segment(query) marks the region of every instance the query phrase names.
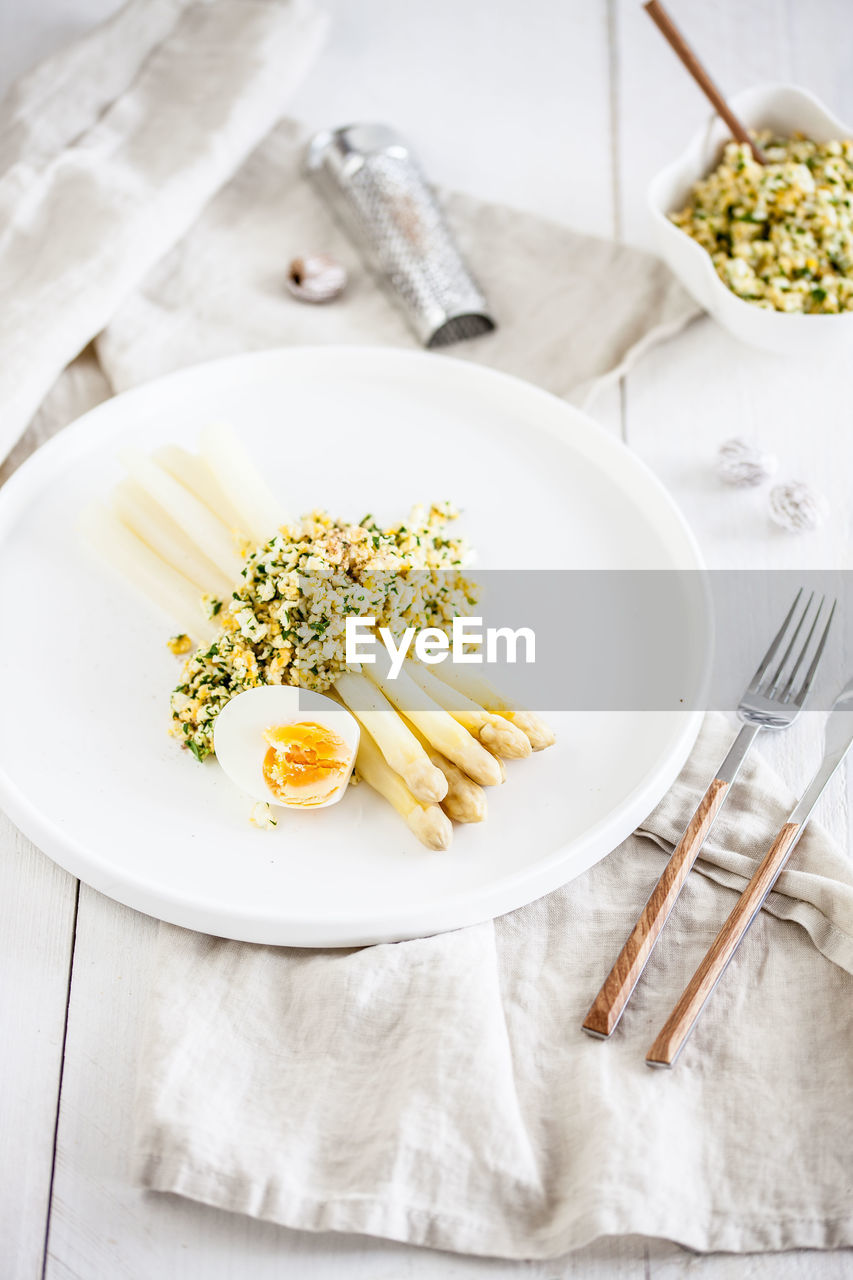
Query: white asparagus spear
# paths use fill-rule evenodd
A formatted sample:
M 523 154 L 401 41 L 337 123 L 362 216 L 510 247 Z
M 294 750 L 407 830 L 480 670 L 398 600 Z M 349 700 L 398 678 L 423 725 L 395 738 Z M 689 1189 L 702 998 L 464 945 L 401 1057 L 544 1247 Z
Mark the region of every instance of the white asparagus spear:
M 531 744 L 533 751 L 540 751 L 556 743 L 556 734 L 549 724 L 537 713 L 520 708 L 511 709 L 506 713 L 508 719 L 526 734 Z
M 524 709 L 504 697 L 483 675 L 447 661 L 437 665 L 434 675 L 442 681 L 486 708 L 506 718 L 524 732 L 530 741 L 533 751 L 538 751 L 554 744 L 557 736 L 544 719 L 535 713 Z
M 484 789 L 467 776 L 461 769 L 433 748 L 414 725 L 407 721 L 407 725 L 424 748 L 432 763 L 444 774 L 448 785 L 447 794 L 441 802 L 441 807 L 450 819 L 461 823 L 473 823 L 485 820 L 487 813 L 486 795 Z
M 401 671 L 394 680 L 389 677 L 390 659 L 386 651 L 378 648 L 375 663 L 365 668 L 369 678 L 385 695 L 421 732 L 434 747 L 458 766 L 471 778 L 482 785 L 497 785 L 501 780 L 501 772 L 494 757 L 476 739 L 420 688 L 406 671 Z
M 472 699 L 451 686 L 436 678 L 432 671 L 421 663 L 408 659 L 404 666 L 415 682 L 441 706 L 459 723 L 477 737 L 494 755 L 506 758 L 523 758 L 531 754 L 531 744 L 526 734 L 501 715 L 488 711 Z
M 110 563 L 170 617 L 173 623 L 197 642 L 208 643 L 216 636 L 216 627 L 204 617 L 196 587 L 169 565 L 127 528 L 113 511 L 96 502 L 86 509 L 81 517 L 81 531 L 98 555 Z
M 232 536 L 204 504 L 158 464 L 137 450 L 128 450 L 122 455 L 122 459 L 133 477 L 159 506 L 180 526 L 201 552 L 209 557 L 231 582 L 240 579 L 243 564 L 234 547 Z
M 399 775 L 390 768 L 377 745 L 367 731 L 362 730 L 356 760 L 356 769 L 361 778 L 388 801 L 398 812 L 421 842 L 429 849 L 442 850 L 449 848 L 452 838 L 452 827 L 450 821 L 437 804 L 425 805 L 416 800 Z
M 201 453 L 218 483 L 241 518 L 243 526 L 259 546 L 272 537 L 281 525 L 287 523 L 287 514 L 277 500 L 236 434 L 229 425 L 217 423 L 204 428 L 200 437 Z
M 389 767 L 399 774 L 416 798 L 425 803 L 437 803 L 446 796 L 448 785 L 445 776 L 430 760 L 423 748 L 384 695 L 362 674 L 354 670 L 345 673 L 336 680 L 335 688 L 344 703 L 375 740 Z
M 243 525 L 240 515 L 230 502 L 204 459 L 176 445 L 166 445 L 154 451 L 153 459 L 167 471 L 206 506 L 224 525 L 233 537 L 244 537 L 249 541 L 250 535 Z
M 224 599 L 230 595 L 231 587 L 228 580 L 214 564 L 202 555 L 182 530 L 135 481 L 125 477 L 115 488 L 113 502 L 118 516 L 126 525 L 168 564 L 197 586 L 199 596 L 206 594 Z

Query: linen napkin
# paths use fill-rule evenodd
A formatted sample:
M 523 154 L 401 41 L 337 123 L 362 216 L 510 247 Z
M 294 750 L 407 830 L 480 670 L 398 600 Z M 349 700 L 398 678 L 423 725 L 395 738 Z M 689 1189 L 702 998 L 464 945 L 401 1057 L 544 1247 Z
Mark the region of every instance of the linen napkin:
M 746 764 L 612 1042 L 592 1041 L 579 1028 L 587 1008 L 733 735 L 723 716 L 710 715 L 682 776 L 644 824 L 611 855 L 567 887 L 493 922 L 422 940 L 342 952 L 316 952 L 240 944 L 161 925 L 158 973 L 139 1073 L 137 1171 L 144 1185 L 303 1229 L 361 1232 L 444 1249 L 518 1259 L 553 1257 L 606 1233 L 665 1237 L 699 1250 L 753 1251 L 852 1244 L 850 1078 L 853 1055 L 853 873 L 819 826 L 811 826 L 728 971 L 674 1072 L 649 1071 L 642 1059 L 648 1046 L 791 805 L 792 794 L 757 755 Z
M 0 461 L 8 453 L 58 375 L 103 327 L 119 303 L 188 228 L 215 191 L 231 176 L 279 117 L 320 46 L 326 24 L 304 0 L 132 0 L 109 21 L 23 78 L 0 108 L 0 293 L 4 298 L 0 335 L 4 356 L 0 369 Z
M 606 1232 L 665 1236 L 700 1249 L 752 1250 L 850 1244 L 848 1081 L 852 1034 L 853 888 L 845 861 L 816 827 L 810 830 L 691 1041 L 691 1053 L 673 1074 L 647 1072 L 640 1055 L 718 926 L 791 797 L 756 757 L 737 786 L 613 1043 L 595 1044 L 577 1030 L 584 1012 L 729 740 L 724 726 L 711 718 L 683 776 L 641 830 L 586 875 L 550 896 L 492 923 L 410 943 L 340 952 L 313 952 L 243 945 L 161 925 L 159 964 L 139 1080 L 136 1168 L 144 1184 L 297 1227 L 367 1232 L 435 1247 L 511 1257 L 551 1257 Z M 60 366 L 110 319 L 94 346 L 63 375 L 5 470 L 65 421 L 108 393 L 196 359 L 285 342 L 376 341 L 412 344 L 408 332 L 298 174 L 303 131 L 288 122 L 276 128 L 177 242 L 277 108 L 256 86 L 270 84 L 268 54 L 289 23 L 309 34 L 296 53 L 283 38 L 274 58 L 305 58 L 319 28 L 304 8 L 240 0 L 240 14 L 253 13 L 257 74 L 199 91 L 208 48 L 220 50 L 229 0 L 203 6 L 136 1 L 124 15 L 31 79 L 1 136 L 25 167 L 3 187 L 19 273 L 0 242 L 0 277 L 16 287 L 16 323 L 34 339 L 15 381 L 0 381 L 7 447 Z M 453 353 L 525 374 L 560 393 L 581 397 L 696 310 L 654 260 L 467 197 L 446 196 L 452 222 L 497 311 L 499 331 Z M 282 287 L 288 258 L 321 247 L 343 258 L 353 275 L 342 302 L 314 310 L 289 299 Z M 85 159 L 86 209 L 114 248 L 105 254 L 99 237 L 55 236 L 48 266 L 41 259 L 44 229 L 76 220 L 59 178 Z M 148 56 L 103 70 L 103 49 L 124 48 L 131 12 L 147 34 Z M 188 164 L 180 113 L 191 101 L 202 162 Z M 169 122 L 154 149 L 130 141 L 149 137 L 151 101 Z M 96 79 L 76 107 L 73 86 L 81 68 Z M 168 236 L 145 226 L 167 204 Z M 116 130 L 102 146 L 98 117 Z M 71 281 L 50 296 L 49 281 Z M 58 320 L 47 303 L 63 298 Z
M 191 233 L 166 256 L 116 312 L 95 346 L 115 390 L 122 390 L 170 370 L 217 356 L 278 345 L 366 342 L 415 348 L 419 345 L 396 306 L 377 285 L 301 171 L 308 133 L 294 121 L 283 121 L 199 218 Z M 697 314 L 699 309 L 659 260 L 641 251 L 573 231 L 540 218 L 458 193 L 440 192 L 443 205 L 464 254 L 484 288 L 498 326 L 494 333 L 451 347 L 451 355 L 515 373 L 579 404 L 626 371 L 649 345 L 673 334 Z M 290 259 L 316 251 L 328 252 L 347 266 L 349 288 L 335 304 L 314 307 L 289 298 L 284 287 Z

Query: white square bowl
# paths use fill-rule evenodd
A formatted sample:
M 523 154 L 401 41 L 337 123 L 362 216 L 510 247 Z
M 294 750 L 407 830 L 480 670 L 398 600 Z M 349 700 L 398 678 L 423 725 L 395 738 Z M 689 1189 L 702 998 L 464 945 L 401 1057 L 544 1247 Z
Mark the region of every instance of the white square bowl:
M 691 187 L 717 165 L 723 145 L 732 137 L 721 118 L 713 116 L 680 157 L 655 176 L 647 192 L 660 254 L 691 295 L 729 332 L 749 345 L 778 354 L 795 355 L 824 350 L 829 346 L 853 348 L 853 311 L 836 314 L 808 314 L 786 313 L 759 307 L 737 296 L 720 279 L 706 250 L 671 221 L 668 215 L 684 207 Z M 812 93 L 793 85 L 771 84 L 749 89 L 731 98 L 731 107 L 749 129 L 769 128 L 783 137 L 798 131 L 819 142 L 853 136 L 851 128 L 837 119 Z

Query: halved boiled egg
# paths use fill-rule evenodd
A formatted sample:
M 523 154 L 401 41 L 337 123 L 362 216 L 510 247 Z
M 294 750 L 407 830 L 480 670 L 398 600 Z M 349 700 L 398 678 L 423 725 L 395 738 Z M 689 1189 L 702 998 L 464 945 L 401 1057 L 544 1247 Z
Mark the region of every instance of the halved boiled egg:
M 343 797 L 352 772 L 359 743 L 359 725 L 353 716 L 337 702 L 321 694 L 289 686 L 269 685 L 251 689 L 234 696 L 217 716 L 214 726 L 214 750 L 220 765 L 232 781 L 254 799 L 290 808 L 321 808 L 335 803 Z

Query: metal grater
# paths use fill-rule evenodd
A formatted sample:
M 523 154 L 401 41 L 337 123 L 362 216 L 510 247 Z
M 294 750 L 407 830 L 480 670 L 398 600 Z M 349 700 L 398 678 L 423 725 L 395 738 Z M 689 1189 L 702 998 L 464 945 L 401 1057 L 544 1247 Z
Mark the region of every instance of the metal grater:
M 362 123 L 319 133 L 308 146 L 306 170 L 371 267 L 402 308 L 418 339 L 427 347 L 440 347 L 491 331 L 495 326 L 487 310 L 486 299 L 472 278 L 454 242 L 436 200 L 407 144 L 389 126 Z

